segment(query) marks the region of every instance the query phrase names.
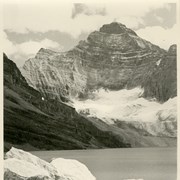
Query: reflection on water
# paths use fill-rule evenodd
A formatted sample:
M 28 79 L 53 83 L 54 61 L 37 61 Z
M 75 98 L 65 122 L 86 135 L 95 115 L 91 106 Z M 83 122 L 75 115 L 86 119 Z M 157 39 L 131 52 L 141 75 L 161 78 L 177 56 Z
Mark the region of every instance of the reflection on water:
M 176 148 L 124 148 L 122 149 L 112 149 L 90 150 L 79 150 L 57 151 L 41 151 L 31 152 L 35 155 L 47 161 L 49 161 L 53 158 L 61 157 L 71 159 L 75 159 L 85 164 L 96 178 L 99 180 L 176 180 L 177 168 L 177 152 Z

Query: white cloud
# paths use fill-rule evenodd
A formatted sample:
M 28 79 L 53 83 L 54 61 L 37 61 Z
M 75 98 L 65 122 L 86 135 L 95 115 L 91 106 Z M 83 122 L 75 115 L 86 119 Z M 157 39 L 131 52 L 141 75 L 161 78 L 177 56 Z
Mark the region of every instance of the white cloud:
M 178 28 L 177 24 L 170 29 L 165 29 L 159 26 L 145 27 L 147 28 L 137 30 L 136 33 L 141 37 L 167 50 L 172 44 L 177 44 L 178 34 Z
M 157 15 L 154 15 L 155 17 L 158 21 L 158 22 L 163 23 L 164 19 L 161 17 Z
M 139 23 L 143 23 L 142 18 L 148 11 L 158 8 L 166 6 L 166 4 L 160 3 L 152 3 L 148 2 L 144 3 L 132 3 L 131 4 L 127 3 L 114 3 L 98 4 L 96 3 L 86 4 L 86 11 L 92 11 L 92 15 L 80 14 L 73 19 L 72 14 L 74 6 L 70 3 L 44 3 L 39 5 L 37 4 L 22 4 L 24 3 L 18 4 L 4 4 L 4 29 L 8 29 L 17 32 L 26 32 L 27 29 L 37 32 L 46 32 L 50 30 L 57 30 L 62 32 L 66 32 L 70 34 L 76 38 L 82 31 L 89 32 L 95 30 L 101 26 L 105 23 L 109 23 L 115 20 L 121 21 L 127 25 L 127 27 L 133 28 L 137 27 Z M 99 15 L 93 12 L 98 10 L 104 8 L 106 12 L 106 16 Z
M 74 4 L 74 7 L 72 11 L 72 18 L 76 18 L 76 16 L 78 16 L 80 14 L 84 14 L 89 16 L 92 15 L 98 15 L 96 14 L 103 16 L 107 15 L 106 14 L 106 10 L 105 5 L 103 8 L 102 4 L 93 4 L 93 7 L 92 4 L 87 4 L 89 5 L 81 3 L 76 3 L 78 4 Z
M 54 49 L 57 50 L 61 51 L 62 49 L 62 45 L 61 47 L 58 43 L 48 39 L 45 39 L 39 42 L 37 41 L 29 41 L 19 44 L 15 44 L 8 40 L 5 32 L 3 32 L 3 51 L 11 58 L 12 58 L 19 67 L 23 65 L 25 60 L 32 57 L 37 53 L 40 48 L 46 48 L 54 50 Z
M 137 28 L 139 28 L 137 27 L 141 24 L 144 24 L 144 22 L 142 18 L 138 17 L 130 16 L 126 16 L 128 17 L 121 17 L 115 20 L 118 22 L 122 22 L 121 23 L 126 25 L 127 27 L 132 29 Z

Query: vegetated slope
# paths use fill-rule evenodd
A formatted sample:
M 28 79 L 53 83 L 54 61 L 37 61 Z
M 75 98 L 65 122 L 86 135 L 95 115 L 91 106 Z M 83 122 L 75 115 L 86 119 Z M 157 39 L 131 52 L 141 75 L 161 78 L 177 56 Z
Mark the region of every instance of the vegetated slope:
M 13 61 L 9 60 L 5 54 L 3 55 L 4 63 L 4 131 L 5 151 L 9 149 L 11 146 L 15 146 L 20 147 L 27 150 L 38 149 L 80 149 L 89 148 L 118 147 L 129 147 L 130 144 L 123 142 L 116 136 L 109 132 L 100 130 L 92 123 L 88 121 L 77 113 L 74 108 L 68 106 L 54 99 L 54 100 L 42 97 L 42 95 L 36 90 L 29 86 L 19 70 Z

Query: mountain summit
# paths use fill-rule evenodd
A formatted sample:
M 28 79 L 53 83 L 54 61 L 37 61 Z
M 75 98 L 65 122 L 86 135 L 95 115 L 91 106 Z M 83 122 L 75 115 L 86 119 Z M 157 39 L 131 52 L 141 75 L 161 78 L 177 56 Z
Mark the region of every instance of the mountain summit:
M 95 31 L 90 34 L 86 40 L 80 41 L 78 45 L 68 52 L 58 53 L 45 49 L 41 49 L 34 58 L 30 59 L 26 62 L 21 70 L 29 85 L 40 91 L 44 95 L 52 98 L 65 99 L 70 99 L 70 97 L 86 97 L 89 92 L 101 88 L 105 88 L 115 90 L 126 88 L 131 88 L 141 86 L 147 73 L 154 68 L 156 64 L 167 52 L 159 47 L 137 36 L 135 32 L 128 28 L 124 25 L 119 23 L 114 22 L 102 26 L 99 31 Z
M 112 22 L 111 24 L 106 24 L 101 27 L 99 31 L 103 33 L 113 34 L 117 34 L 128 33 L 134 35 L 138 36 L 137 35 L 135 32 L 128 28 L 124 25 L 120 23 L 116 22 Z

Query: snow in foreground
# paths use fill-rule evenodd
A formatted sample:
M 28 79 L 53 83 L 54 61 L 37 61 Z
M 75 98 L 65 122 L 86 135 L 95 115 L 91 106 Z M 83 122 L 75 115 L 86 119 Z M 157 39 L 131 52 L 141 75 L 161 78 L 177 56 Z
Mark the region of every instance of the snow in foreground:
M 12 147 L 10 151 L 6 153 L 4 163 L 4 179 L 9 180 L 28 180 L 26 179 L 46 180 L 94 180 L 96 179 L 91 173 L 85 165 L 75 160 L 72 160 L 60 158 L 55 159 L 50 163 L 47 162 L 29 153 L 19 149 L 13 148 Z
M 154 99 L 150 100 L 144 99 L 146 98 L 141 97 L 143 93 L 143 89 L 139 88 L 135 88 L 130 90 L 125 89 L 117 91 L 108 91 L 101 89 L 93 93 L 93 98 L 83 101 L 73 99 L 74 106 L 78 112 L 85 113 L 89 116 L 93 117 L 97 117 L 103 120 L 108 123 L 112 123 L 116 120 L 127 121 L 152 122 L 159 120 L 163 121 L 164 120 L 168 120 L 176 119 L 177 116 L 176 111 L 177 99 L 176 97 L 169 100 L 163 104 L 161 104 Z

